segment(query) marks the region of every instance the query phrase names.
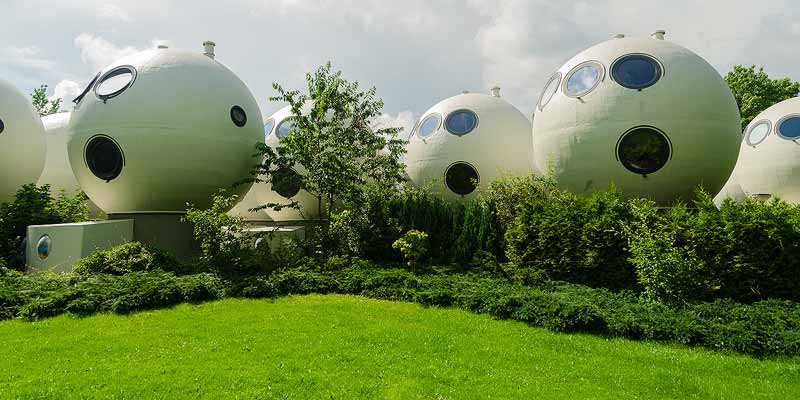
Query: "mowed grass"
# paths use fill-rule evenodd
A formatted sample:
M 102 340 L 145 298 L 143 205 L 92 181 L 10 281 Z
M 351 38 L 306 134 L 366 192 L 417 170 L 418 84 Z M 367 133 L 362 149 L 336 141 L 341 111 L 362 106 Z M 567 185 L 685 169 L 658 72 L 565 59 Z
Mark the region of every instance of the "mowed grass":
M 800 397 L 800 363 L 797 359 L 763 360 L 699 349 L 581 335 L 559 334 L 509 321 L 501 321 L 453 309 L 426 308 L 413 304 L 371 300 L 357 297 L 316 295 L 268 300 L 230 300 L 127 315 L 99 315 L 86 318 L 63 316 L 33 323 L 10 321 L 0 323 L 0 398 L 230 398 L 347 399 L 356 398 L 425 399 L 640 398 L 794 399 Z

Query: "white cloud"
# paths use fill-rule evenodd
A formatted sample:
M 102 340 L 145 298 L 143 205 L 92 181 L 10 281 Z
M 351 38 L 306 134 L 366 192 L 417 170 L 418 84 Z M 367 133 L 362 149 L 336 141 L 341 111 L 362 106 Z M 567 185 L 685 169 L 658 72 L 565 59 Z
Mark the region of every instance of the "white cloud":
M 39 47 L 35 46 L 22 47 L 8 46 L 1 50 L 3 62 L 11 64 L 20 67 L 28 68 L 36 70 L 40 72 L 51 72 L 55 70 L 55 63 L 51 60 L 44 57 L 43 52 Z
M 68 80 L 62 80 L 54 87 L 53 94 L 47 98 L 52 101 L 61 98 L 63 101 L 62 108 L 66 108 L 74 98 L 80 94 L 82 90 L 82 86 L 78 83 L 74 81 Z
M 133 21 L 133 18 L 123 9 L 119 5 L 113 4 L 102 4 L 98 9 L 97 13 L 97 17 L 101 20 L 117 23 L 129 23 Z
M 402 128 L 402 131 L 399 133 L 398 137 L 405 139 L 409 137 L 413 128 L 416 123 L 416 118 L 413 112 L 407 109 L 406 111 L 402 111 L 394 115 L 387 113 L 382 114 L 373 121 L 372 125 L 374 129 L 397 128 Z
M 114 61 L 139 51 L 139 50 L 131 46 L 119 47 L 107 40 L 92 33 L 85 32 L 80 34 L 75 38 L 74 43 L 80 50 L 80 56 L 82 61 L 90 65 L 93 69 L 97 70 L 101 69 Z

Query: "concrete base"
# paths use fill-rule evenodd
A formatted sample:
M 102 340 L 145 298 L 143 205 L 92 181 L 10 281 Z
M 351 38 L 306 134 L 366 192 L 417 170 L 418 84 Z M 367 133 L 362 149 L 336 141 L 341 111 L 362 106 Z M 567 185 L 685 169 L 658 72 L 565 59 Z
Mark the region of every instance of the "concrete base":
M 102 221 L 48 225 L 33 225 L 28 227 L 26 242 L 26 264 L 29 272 L 45 271 L 62 272 L 71 272 L 74 263 L 81 258 L 87 257 L 98 250 L 106 250 L 133 240 L 134 226 L 134 221 L 129 219 L 111 221 Z
M 301 240 L 305 240 L 305 227 L 301 226 L 276 226 L 255 226 L 245 229 L 243 234 L 253 238 L 252 246 L 259 247 L 267 244 L 271 251 L 276 251 L 286 239 L 292 238 Z
M 194 238 L 193 226 L 191 223 L 182 221 L 183 213 L 126 213 L 124 214 L 108 214 L 109 220 L 129 219 L 134 221 L 134 227 L 133 240 L 157 247 L 170 253 L 185 262 L 201 252 L 200 244 Z

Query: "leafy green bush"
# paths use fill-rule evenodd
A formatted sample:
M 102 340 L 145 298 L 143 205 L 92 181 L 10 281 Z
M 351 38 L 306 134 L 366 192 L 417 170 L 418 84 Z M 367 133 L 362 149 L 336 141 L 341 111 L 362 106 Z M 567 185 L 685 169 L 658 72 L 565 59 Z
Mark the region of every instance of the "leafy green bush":
M 410 230 L 403 235 L 403 236 L 393 243 L 393 248 L 399 250 L 400 252 L 406 260 L 408 265 L 414 270 L 418 261 L 427 253 L 428 247 L 428 235 L 424 232 L 414 230 Z
M 122 275 L 137 271 L 152 271 L 156 270 L 171 271 L 179 270 L 180 263 L 174 257 L 159 249 L 143 245 L 138 242 L 131 242 L 120 245 L 108 250 L 98 251 L 89 256 L 78 261 L 73 268 L 74 272 L 80 274 L 91 274 L 102 273 L 116 275 Z

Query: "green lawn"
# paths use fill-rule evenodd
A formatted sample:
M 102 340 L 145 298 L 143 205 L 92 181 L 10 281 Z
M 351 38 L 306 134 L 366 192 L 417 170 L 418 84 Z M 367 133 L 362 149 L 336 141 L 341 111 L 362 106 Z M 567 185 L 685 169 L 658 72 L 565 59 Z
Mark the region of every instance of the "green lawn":
M 800 397 L 800 359 L 759 361 L 748 357 L 666 345 L 581 335 L 557 334 L 512 321 L 495 321 L 488 317 L 450 309 L 425 308 L 414 304 L 379 301 L 347 296 L 303 296 L 275 300 L 228 300 L 124 316 L 100 315 L 81 319 L 63 316 L 34 323 L 7 321 L 0 324 L 0 398 L 280 398 L 307 399 L 394 398 L 398 399 L 543 398 L 585 399 L 590 398 L 700 398 L 741 399 L 766 398 L 790 399 Z

